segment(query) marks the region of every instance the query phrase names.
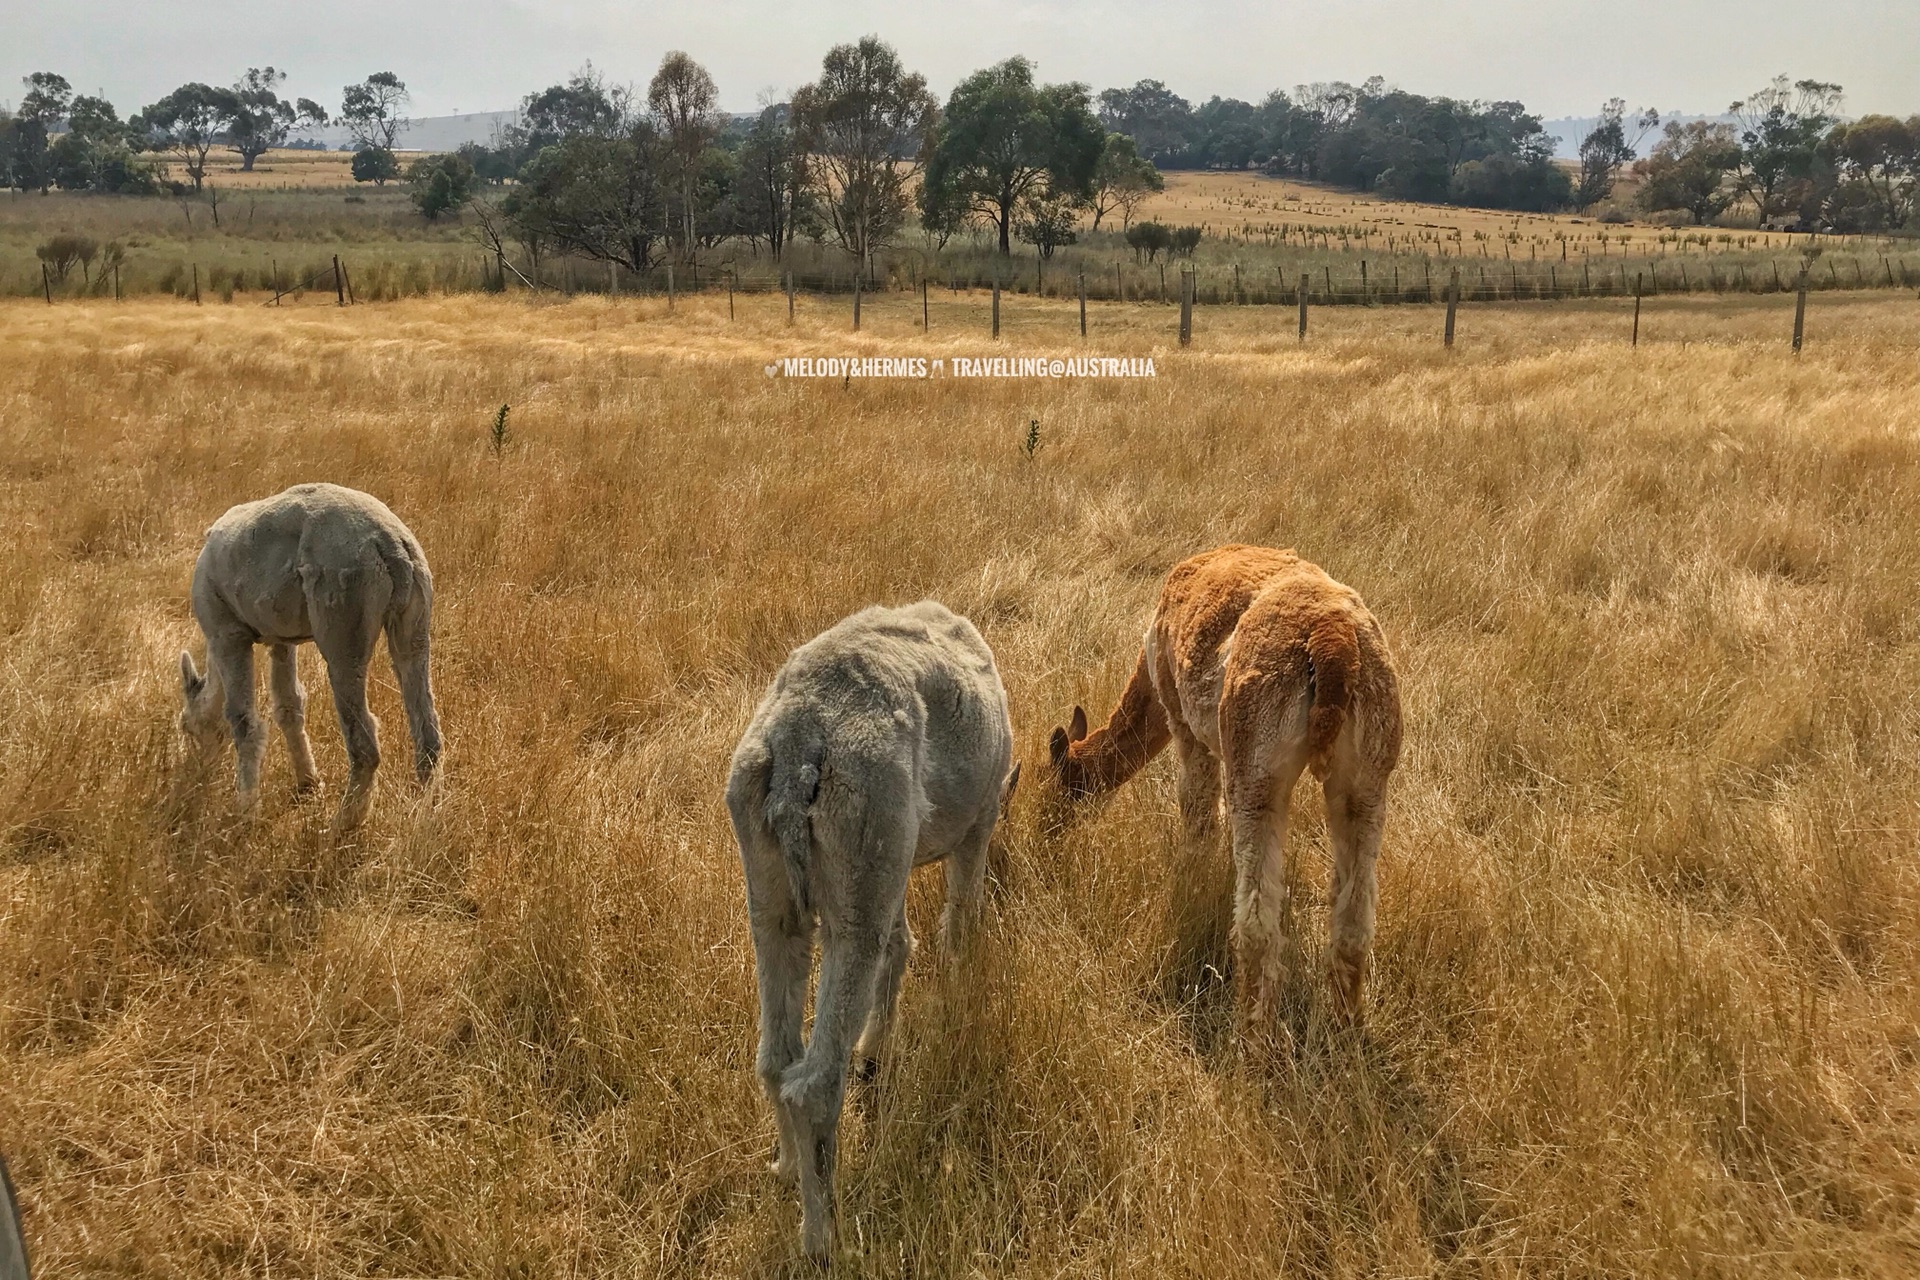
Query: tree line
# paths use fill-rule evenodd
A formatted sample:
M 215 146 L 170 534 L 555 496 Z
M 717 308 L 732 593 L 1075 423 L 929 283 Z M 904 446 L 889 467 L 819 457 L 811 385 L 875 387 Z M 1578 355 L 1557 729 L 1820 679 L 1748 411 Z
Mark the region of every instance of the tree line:
M 816 79 L 744 120 L 722 114 L 711 75 L 685 53 L 669 52 L 643 94 L 610 85 L 591 69 L 524 99 L 516 123 L 485 144 L 464 145 L 450 159 L 477 183 L 503 186 L 501 198 L 473 204 L 483 233 L 497 250 L 513 238 L 535 257 L 549 250 L 611 262 L 637 272 L 735 237 L 777 253 L 800 236 L 833 242 L 861 262 L 917 224 L 941 246 L 964 228 L 987 230 L 1005 253 L 1019 240 L 1046 254 L 1075 238 L 1081 214 L 1128 224 L 1138 203 L 1163 182 L 1128 139 L 1103 128 L 1084 84 L 1042 84 L 1027 59 L 1014 57 L 965 78 L 942 104 L 888 43 L 869 37 L 828 50 Z
M 1916 185 L 1920 178 L 1920 114 L 1903 119 L 1878 113 L 1850 121 L 1841 118 L 1842 90 L 1838 84 L 1782 78 L 1728 108 L 1731 122 L 1670 122 L 1648 156 L 1634 166 L 1641 183 L 1637 200 L 1644 211 L 1699 225 L 1710 223 L 1744 201 L 1761 226 L 1857 233 L 1920 229 Z
M 1196 107 L 1154 79 L 1102 92 L 1097 103 L 1103 124 L 1134 139 L 1141 153 L 1158 168 L 1249 170 L 1318 180 L 1392 198 L 1530 211 L 1590 210 L 1608 203 L 1623 172 L 1639 180 L 1634 202 L 1642 212 L 1708 223 L 1744 203 L 1762 225 L 1844 231 L 1889 231 L 1914 227 L 1920 164 L 1920 118 L 1873 115 L 1845 122 L 1840 85 L 1782 77 L 1728 107 L 1729 122 L 1670 122 L 1659 135 L 1660 116 L 1649 109 L 1630 113 L 1622 99 L 1606 102 L 1594 127 L 1578 141 L 1578 166 L 1564 167 L 1553 159 L 1557 141 L 1520 102 L 1469 102 L 1407 93 L 1374 78 L 1362 84 L 1322 83 L 1270 94 L 1258 104 L 1216 97 Z
M 124 120 L 105 98 L 75 93 L 67 78 L 47 71 L 25 76 L 26 94 L 14 110 L 0 109 L 0 186 L 22 191 L 67 190 L 125 194 L 152 194 L 171 189 L 201 191 L 211 155 L 218 147 L 240 156 L 242 171 L 252 171 L 258 156 L 287 144 L 296 132 L 338 122 L 346 127 L 356 143 L 354 177 L 381 182 L 395 175 L 393 146 L 408 122 L 402 113 L 409 99 L 405 84 L 392 72 L 379 72 L 344 88 L 337 117 L 311 98 L 282 98 L 287 74 L 269 66 L 249 69 L 231 87 L 188 82 Z M 185 173 L 186 183 L 172 181 L 169 167 L 177 162 Z
M 515 123 L 484 143 L 415 161 L 403 176 L 395 152 L 410 96 L 392 71 L 344 87 L 336 114 L 309 98 L 283 98 L 284 72 L 252 67 L 229 88 L 191 82 L 122 122 L 105 99 L 75 94 L 62 76 L 36 72 L 18 108 L 0 114 L 0 182 L 19 190 L 200 191 L 216 147 L 238 154 L 243 167 L 303 130 L 338 121 L 353 137 L 353 177 L 378 184 L 405 176 L 418 209 L 430 219 L 471 204 L 495 245 L 510 236 L 537 254 L 548 247 L 644 270 L 666 254 L 683 256 L 736 236 L 777 252 L 799 236 L 832 241 L 862 260 L 916 223 L 941 246 L 962 229 L 989 232 L 1003 254 L 1022 241 L 1045 255 L 1111 217 L 1128 233 L 1138 204 L 1163 186 L 1162 170 L 1210 169 L 1294 176 L 1400 199 L 1530 211 L 1597 209 L 1625 218 L 1613 195 L 1623 173 L 1637 178 L 1633 204 L 1663 220 L 1709 222 L 1744 204 L 1765 225 L 1884 231 L 1913 226 L 1920 165 L 1920 117 L 1842 120 L 1839 85 L 1781 79 L 1731 106 L 1731 122 L 1667 122 L 1613 99 L 1580 144 L 1577 167 L 1554 160 L 1555 140 L 1522 104 L 1421 96 L 1372 80 L 1308 85 L 1252 103 L 1215 97 L 1196 107 L 1154 79 L 1094 94 L 1084 83 L 1042 84 L 1027 58 L 1014 57 L 966 77 L 942 104 L 884 41 L 873 36 L 829 50 L 814 81 L 747 118 L 722 114 L 712 76 L 685 52 L 668 53 L 644 91 L 611 84 L 591 68 L 523 99 Z M 485 187 L 504 188 L 498 198 L 473 202 Z

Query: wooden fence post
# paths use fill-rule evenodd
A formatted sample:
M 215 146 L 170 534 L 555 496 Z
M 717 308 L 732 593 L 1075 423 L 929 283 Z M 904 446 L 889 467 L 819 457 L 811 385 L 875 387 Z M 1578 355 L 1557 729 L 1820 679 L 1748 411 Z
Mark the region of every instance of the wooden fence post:
M 1804 265 L 1798 282 L 1792 345 L 1793 352 L 1798 355 L 1802 349 L 1804 334 L 1804 324 L 1808 287 L 1808 266 Z
M 349 305 L 357 305 L 357 298 L 355 297 L 350 274 L 342 263 L 341 268 L 342 276 L 344 281 Z
M 1183 268 L 1180 273 L 1180 312 L 1179 341 L 1182 346 L 1190 345 L 1192 333 L 1192 308 L 1195 282 L 1192 268 Z
M 1080 335 L 1085 338 L 1087 334 L 1087 300 L 1085 274 L 1082 270 L 1078 275 L 1078 290 L 1079 324 Z
M 1297 295 L 1298 303 L 1298 340 L 1303 343 L 1307 335 L 1308 323 L 1309 274 L 1303 272 L 1300 278 Z
M 930 330 L 929 314 L 929 303 L 928 296 L 929 286 L 927 276 L 923 273 L 920 281 L 922 300 L 922 320 L 923 334 Z
M 272 282 L 275 295 L 272 305 L 280 306 L 282 294 L 280 288 L 276 259 L 270 259 Z M 116 298 L 118 294 L 117 278 L 116 274 Z
M 731 322 L 735 318 L 735 289 L 737 273 L 737 269 L 730 268 L 728 276 L 728 286 L 729 318 Z
M 1000 331 L 1000 284 L 996 267 L 992 280 L 991 305 L 991 337 L 998 339 Z
M 784 273 L 784 280 L 787 304 L 787 320 L 790 325 L 794 322 L 794 286 L 793 273 L 790 269 Z
M 344 280 L 338 255 L 334 255 L 332 259 L 337 300 L 337 306 L 343 307 L 346 305 Z
M 197 263 L 192 264 L 192 297 L 196 305 L 201 305 L 201 299 Z
M 1117 301 L 1124 302 L 1124 291 L 1122 281 L 1121 266 L 1116 262 L 1114 269 L 1115 271 L 1116 284 L 1115 299 Z
M 43 290 L 47 305 L 51 306 L 53 301 L 51 296 L 50 275 L 48 264 L 42 261 Z
M 1459 271 L 1457 267 L 1452 269 L 1448 289 L 1443 341 L 1443 345 L 1450 349 L 1454 342 L 1457 306 L 1459 299 Z
M 1640 322 L 1640 318 L 1642 303 L 1642 273 L 1636 273 L 1635 288 L 1635 302 L 1631 345 L 1636 349 Z
M 861 273 L 856 270 L 853 281 L 853 327 L 855 331 L 859 330 L 861 315 Z
M 670 262 L 666 268 L 666 275 L 668 299 L 668 309 L 670 314 L 674 311 L 675 303 L 675 290 L 673 266 Z
M 117 261 L 113 266 L 114 276 L 114 283 L 115 297 L 116 301 L 122 300 L 121 282 L 120 273 L 120 266 Z

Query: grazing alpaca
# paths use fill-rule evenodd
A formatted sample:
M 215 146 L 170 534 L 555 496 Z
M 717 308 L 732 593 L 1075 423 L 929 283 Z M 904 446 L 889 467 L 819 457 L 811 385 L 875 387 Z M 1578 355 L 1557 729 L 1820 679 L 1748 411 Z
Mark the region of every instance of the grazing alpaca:
M 206 750 L 218 748 L 223 716 L 237 752 L 237 799 L 243 813 L 255 809 L 267 732 L 254 711 L 254 645 L 265 643 L 270 655 L 271 715 L 289 747 L 298 794 L 320 787 L 304 725 L 305 692 L 296 675 L 295 644 L 311 639 L 322 654 L 350 760 L 350 777 L 335 823 L 342 831 L 361 823 L 370 806 L 379 755 L 376 720 L 366 705 L 366 679 L 373 651 L 382 630 L 401 689 L 421 782 L 429 781 L 440 757 L 441 741 L 428 670 L 432 582 L 426 558 L 414 536 L 386 506 L 368 494 L 330 484 L 302 484 L 272 497 L 235 506 L 209 528 L 192 580 L 192 609 L 208 645 L 208 670 L 203 678 L 185 651 L 179 659 L 185 707 L 180 719 L 182 731 Z
M 1197 839 L 1210 833 L 1224 781 L 1235 877 L 1233 948 L 1242 1025 L 1259 1033 L 1272 1026 L 1290 912 L 1284 851 L 1290 795 L 1303 768 L 1322 780 L 1333 850 L 1330 939 L 1333 988 L 1339 1012 L 1358 1018 L 1364 968 L 1374 929 L 1376 861 L 1384 818 L 1387 784 L 1402 742 L 1398 682 L 1386 641 L 1358 594 L 1289 550 L 1230 545 L 1187 559 L 1169 573 L 1131 678 L 1107 724 L 1089 733 L 1085 711 L 1075 706 L 1070 730 L 1055 728 L 1050 745 L 1055 777 L 1071 797 L 1091 797 L 1119 786 L 1172 740 L 1180 762 L 1179 804 L 1184 822 Z
M 761 1032 L 757 1071 L 775 1112 L 780 1135 L 775 1172 L 800 1184 L 803 1250 L 823 1263 L 831 1250 L 833 1175 L 850 1048 L 872 1063 L 885 1040 L 912 943 L 904 910 L 911 868 L 946 859 L 947 900 L 940 924 L 942 950 L 952 955 L 978 908 L 990 835 L 1019 771 L 1009 772 L 1012 737 L 1005 696 L 990 650 L 972 624 L 934 601 L 893 609 L 873 607 L 851 616 L 793 652 L 757 709 L 733 756 L 727 800 L 743 863 L 759 985 Z M 811 1034 L 802 1050 L 801 1027 L 816 919 L 823 941 Z

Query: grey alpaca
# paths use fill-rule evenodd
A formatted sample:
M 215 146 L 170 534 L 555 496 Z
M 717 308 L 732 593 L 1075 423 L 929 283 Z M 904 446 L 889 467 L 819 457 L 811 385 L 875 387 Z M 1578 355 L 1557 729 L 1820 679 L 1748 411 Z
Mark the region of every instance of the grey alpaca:
M 940 925 L 942 951 L 952 955 L 979 908 L 989 837 L 1017 778 L 1005 693 L 990 651 L 973 624 L 934 601 L 899 608 L 868 607 L 793 652 L 763 699 L 733 756 L 727 801 L 741 853 L 758 974 L 761 1026 L 757 1071 L 776 1114 L 779 1136 L 775 1172 L 800 1184 L 803 1249 L 824 1263 L 833 1242 L 833 1174 L 851 1049 L 872 1064 L 885 1040 L 912 945 L 904 906 L 913 867 L 945 859 L 947 898 Z M 802 1020 L 817 920 L 822 956 L 811 1034 L 802 1048 Z
M 379 756 L 376 720 L 367 707 L 366 680 L 374 648 L 383 630 L 406 710 L 419 779 L 430 781 L 441 755 L 441 740 L 429 673 L 429 634 L 433 589 L 426 557 L 411 532 L 383 503 L 366 493 L 325 483 L 297 485 L 272 497 L 233 507 L 211 526 L 192 575 L 192 610 L 207 643 L 208 669 L 203 678 L 188 653 L 181 653 L 182 730 L 206 750 L 218 749 L 223 720 L 237 751 L 237 802 L 243 813 L 255 810 L 267 731 L 255 712 L 254 645 L 266 644 L 270 655 L 271 716 L 288 743 L 297 793 L 309 793 L 320 786 L 305 728 L 305 692 L 296 674 L 295 645 L 311 639 L 324 659 L 350 762 L 350 777 L 335 822 L 343 830 L 359 825 L 370 807 Z

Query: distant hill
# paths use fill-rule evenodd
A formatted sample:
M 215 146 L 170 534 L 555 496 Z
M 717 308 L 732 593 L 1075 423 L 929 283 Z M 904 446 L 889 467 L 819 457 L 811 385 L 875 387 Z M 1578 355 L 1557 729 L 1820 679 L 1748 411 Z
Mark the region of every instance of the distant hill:
M 397 138 L 395 147 L 402 150 L 450 151 L 467 142 L 487 143 L 497 130 L 510 126 L 518 119 L 518 111 L 508 110 L 415 118 Z M 350 144 L 350 136 L 345 128 L 336 125 L 304 134 L 327 144 L 330 149 Z
M 489 143 L 497 132 L 514 124 L 520 118 L 517 109 L 419 118 L 414 118 L 396 139 L 396 149 L 439 152 L 450 151 L 466 143 Z M 323 141 L 331 150 L 350 145 L 350 136 L 345 128 L 336 125 L 301 135 Z M 754 119 L 757 112 L 733 117 L 744 121 Z
M 398 150 L 450 151 L 465 143 L 488 143 L 498 131 L 511 125 L 519 118 L 516 109 L 417 118 L 399 135 Z M 1543 122 L 1544 131 L 1558 139 L 1555 154 L 1560 159 L 1577 159 L 1579 141 L 1596 126 L 1599 117 L 1564 117 Z M 334 126 L 308 134 L 334 149 L 349 143 L 349 135 L 344 128 Z M 1675 120 L 1686 122 L 1705 120 L 1731 123 L 1731 117 L 1722 115 L 1663 114 L 1662 121 Z M 1642 148 L 1643 153 L 1652 146 L 1651 134 Z
M 1597 117 L 1568 117 L 1542 121 L 1546 134 L 1557 137 L 1555 154 L 1558 159 L 1577 160 L 1579 143 L 1599 123 Z M 1660 126 L 1650 133 L 1639 149 L 1643 156 L 1649 151 L 1668 121 L 1687 123 L 1704 120 L 1721 123 L 1733 123 L 1732 117 L 1725 115 L 1705 115 L 1669 114 L 1662 112 Z M 1631 120 L 1629 134 L 1631 140 Z

